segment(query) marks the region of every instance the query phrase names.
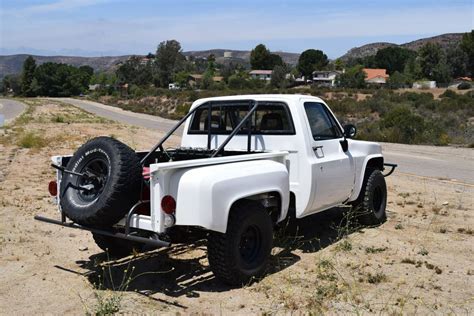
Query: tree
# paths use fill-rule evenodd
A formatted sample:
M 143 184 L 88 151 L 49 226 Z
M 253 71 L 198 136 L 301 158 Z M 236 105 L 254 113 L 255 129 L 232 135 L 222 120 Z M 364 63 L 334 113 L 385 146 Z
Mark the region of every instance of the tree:
M 287 71 L 286 67 L 278 65 L 276 66 L 275 66 L 273 70 L 270 85 L 276 88 L 285 88 L 288 86 L 288 82 L 286 78 Z
M 447 63 L 451 74 L 454 78 L 463 76 L 468 75 L 467 69 L 469 61 L 468 56 L 460 47 L 455 47 L 457 48 L 452 48 L 448 50 L 447 55 Z
M 411 86 L 412 82 L 412 80 L 407 76 L 402 73 L 395 71 L 389 78 L 387 82 L 387 87 L 391 89 L 395 89 L 404 88 L 408 86 Z
M 184 71 L 180 71 L 180 72 L 175 73 L 174 78 L 173 77 L 174 82 L 178 83 L 178 84 L 180 88 L 184 88 L 188 86 L 188 81 L 189 73 Z
M 465 33 L 462 38 L 462 40 L 460 44 L 460 48 L 467 54 L 468 61 L 467 68 L 469 71 L 471 76 L 474 76 L 474 30 L 470 30 L 472 31 L 469 33 Z
M 347 71 L 337 76 L 336 79 L 337 84 L 339 87 L 360 89 L 366 87 L 365 79 L 366 75 L 361 65 L 360 65 L 347 69 Z
M 311 75 L 315 70 L 321 70 L 328 65 L 329 61 L 326 54 L 324 54 L 321 50 L 309 49 L 301 54 L 299 58 L 297 67 L 301 74 L 306 77 Z
M 401 47 L 395 46 L 393 47 L 388 47 L 378 50 L 374 58 L 375 65 L 379 68 L 387 69 L 388 74 L 392 74 L 397 71 L 401 73 L 404 69 L 406 64 L 411 57 L 416 54 L 412 51 Z
M 136 85 L 141 86 L 152 83 L 152 68 L 151 61 L 144 62 L 143 58 L 136 56 L 132 56 L 126 61 L 120 65 L 116 72 L 118 78 L 121 83 L 135 84 Z
M 12 93 L 15 95 L 17 95 L 21 94 L 21 77 L 17 75 L 7 75 L 3 78 L 2 83 L 5 94 Z
M 445 82 L 449 81 L 449 71 L 446 64 L 446 56 L 442 50 L 440 44 L 427 43 L 420 49 L 419 54 L 419 61 L 422 75 L 427 78 L 441 82 Z
M 65 96 L 78 95 L 87 90 L 89 81 L 84 80 L 84 77 L 89 75 L 82 70 L 73 66 L 57 63 L 48 62 L 37 67 L 35 73 L 35 79 L 32 83 L 32 86 L 36 85 L 38 93 L 38 95 L 45 96 Z
M 184 65 L 185 58 L 182 52 L 181 46 L 179 42 L 175 40 L 167 40 L 169 41 L 164 41 L 159 44 L 156 53 L 156 64 L 155 83 L 159 84 L 162 87 L 167 87 L 173 77 L 174 74 L 182 69 Z
M 271 54 L 264 44 L 259 44 L 251 51 L 250 58 L 251 68 L 254 69 L 269 69 L 270 60 L 270 56 Z
M 273 54 L 267 49 L 265 45 L 259 43 L 251 52 L 250 57 L 251 69 L 267 70 L 272 70 L 275 66 L 284 64 L 282 58 L 278 54 Z
M 21 76 L 21 91 L 22 95 L 30 97 L 36 95 L 36 91 L 33 91 L 32 87 L 32 83 L 34 79 L 34 75 L 36 68 L 36 62 L 35 60 L 32 56 L 28 56 L 25 60 L 23 64 L 23 68 Z

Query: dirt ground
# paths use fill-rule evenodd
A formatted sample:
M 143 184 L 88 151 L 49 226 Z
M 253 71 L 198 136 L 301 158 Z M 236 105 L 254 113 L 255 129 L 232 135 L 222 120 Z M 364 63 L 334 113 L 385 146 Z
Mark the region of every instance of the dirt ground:
M 55 177 L 49 161 L 51 155 L 71 153 L 87 139 L 100 135 L 114 136 L 137 149 L 147 149 L 160 135 L 153 131 L 118 124 L 95 117 L 78 109 L 50 101 L 26 100 L 30 107 L 14 124 L 0 131 L 0 285 L 0 314 L 74 314 L 116 312 L 124 313 L 203 314 L 269 314 L 312 313 L 343 314 L 347 313 L 376 314 L 470 314 L 474 309 L 474 213 L 474 186 L 395 174 L 387 179 L 389 188 L 388 221 L 379 227 L 358 229 L 352 225 L 347 225 L 347 210 L 335 209 L 317 214 L 301 221 L 297 238 L 277 234 L 268 274 L 263 279 L 241 288 L 230 288 L 217 282 L 209 270 L 205 250 L 205 241 L 199 241 L 192 245 L 178 245 L 169 249 L 161 249 L 112 261 L 95 245 L 89 233 L 34 221 L 33 216 L 37 214 L 59 217 L 47 191 L 47 183 Z

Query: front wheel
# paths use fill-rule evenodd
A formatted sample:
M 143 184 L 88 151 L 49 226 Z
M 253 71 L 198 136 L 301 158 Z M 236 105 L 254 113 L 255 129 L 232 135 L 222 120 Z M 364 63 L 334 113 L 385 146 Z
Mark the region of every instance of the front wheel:
M 364 180 L 359 197 L 353 204 L 356 213 L 357 219 L 362 225 L 377 225 L 385 222 L 386 218 L 387 189 L 385 179 L 381 171 L 374 169 L 367 169 L 364 178 Z
M 256 202 L 245 201 L 240 203 L 231 209 L 228 222 L 227 231 L 225 234 L 213 232 L 208 236 L 208 258 L 211 269 L 216 277 L 227 284 L 234 285 L 245 285 L 253 279 L 262 276 L 267 266 L 273 243 L 273 224 L 270 215 Z

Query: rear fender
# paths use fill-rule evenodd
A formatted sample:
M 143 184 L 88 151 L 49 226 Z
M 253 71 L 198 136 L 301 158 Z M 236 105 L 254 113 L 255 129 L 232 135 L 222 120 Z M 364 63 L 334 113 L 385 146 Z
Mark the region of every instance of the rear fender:
M 230 209 L 235 202 L 244 198 L 270 192 L 277 192 L 280 196 L 280 212 L 278 220 L 285 219 L 289 204 L 289 178 L 288 171 L 285 165 L 271 160 L 257 160 L 215 165 L 176 171 L 171 177 L 170 188 L 171 194 L 176 197 L 176 225 L 199 226 L 214 231 L 225 233 Z

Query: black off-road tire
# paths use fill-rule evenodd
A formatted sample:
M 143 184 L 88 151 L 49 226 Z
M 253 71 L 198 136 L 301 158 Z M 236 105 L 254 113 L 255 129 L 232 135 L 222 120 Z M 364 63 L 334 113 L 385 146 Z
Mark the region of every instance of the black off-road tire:
M 381 171 L 376 169 L 367 169 L 365 174 L 363 183 L 360 194 L 357 200 L 352 204 L 355 212 L 357 221 L 361 224 L 369 226 L 378 225 L 386 221 L 387 189 L 385 179 Z
M 142 251 L 144 247 L 144 244 L 137 242 L 116 238 L 99 234 L 92 233 L 94 240 L 98 247 L 102 249 L 105 252 L 112 257 L 116 257 L 119 258 L 127 256 L 134 253 L 138 253 Z
M 247 284 L 254 278 L 258 278 L 262 276 L 266 270 L 273 243 L 273 223 L 270 216 L 260 204 L 250 201 L 245 201 L 239 203 L 232 208 L 228 219 L 227 232 L 224 234 L 216 232 L 211 232 L 208 238 L 208 258 L 211 270 L 217 278 L 227 284 L 240 286 Z
M 138 157 L 132 149 L 119 141 L 109 137 L 98 137 L 89 141 L 79 148 L 67 164 L 66 169 L 83 174 L 88 170 L 88 174 L 97 176 L 86 178 L 75 175 L 64 173 L 61 181 L 60 192 L 60 204 L 62 209 L 71 220 L 82 225 L 96 227 L 108 227 L 118 222 L 139 199 L 140 189 L 142 178 L 142 169 Z M 91 186 L 95 189 L 88 191 L 77 188 L 86 184 Z

